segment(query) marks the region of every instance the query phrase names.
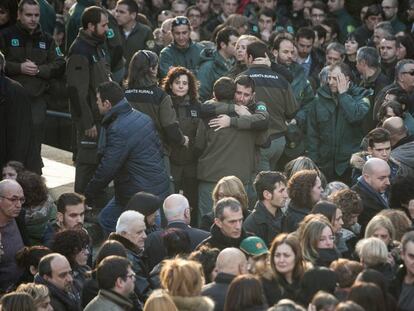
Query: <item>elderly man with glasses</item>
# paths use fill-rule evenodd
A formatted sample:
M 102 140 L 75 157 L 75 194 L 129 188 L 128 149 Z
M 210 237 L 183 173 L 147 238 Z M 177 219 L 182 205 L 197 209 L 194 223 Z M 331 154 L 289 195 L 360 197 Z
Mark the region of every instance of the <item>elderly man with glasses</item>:
M 0 234 L 3 253 L 1 257 L 0 272 L 0 294 L 5 292 L 12 284 L 18 281 L 23 271 L 18 267 L 15 258 L 17 251 L 24 247 L 23 240 L 15 219 L 19 216 L 23 204 L 25 200 L 22 188 L 16 181 L 7 179 L 0 182 Z
M 172 66 L 180 66 L 185 67 L 190 70 L 196 75 L 200 60 L 200 53 L 203 48 L 202 44 L 192 42 L 190 38 L 191 32 L 191 27 L 189 19 L 184 16 L 178 16 L 173 19 L 171 26 L 171 31 L 173 38 L 173 42 L 163 49 L 160 54 L 160 60 L 159 64 L 161 77 L 165 77 Z

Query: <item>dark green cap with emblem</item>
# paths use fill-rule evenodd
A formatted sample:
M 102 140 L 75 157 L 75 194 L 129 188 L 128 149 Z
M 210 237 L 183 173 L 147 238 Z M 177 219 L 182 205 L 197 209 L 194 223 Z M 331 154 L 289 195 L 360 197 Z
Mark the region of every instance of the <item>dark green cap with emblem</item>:
M 265 242 L 259 237 L 255 236 L 245 238 L 241 243 L 239 248 L 249 256 L 260 256 L 268 253 L 268 249 Z

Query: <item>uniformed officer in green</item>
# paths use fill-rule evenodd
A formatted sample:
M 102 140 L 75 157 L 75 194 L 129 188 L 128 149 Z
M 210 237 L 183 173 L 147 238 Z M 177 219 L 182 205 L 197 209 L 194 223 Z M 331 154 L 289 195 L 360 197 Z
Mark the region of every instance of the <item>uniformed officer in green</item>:
M 363 130 L 362 123 L 369 110 L 369 100 L 367 97 L 371 95 L 372 91 L 354 85 L 350 79 L 351 73 L 349 66 L 343 63 L 330 65 L 328 75 L 328 84 L 322 85 L 317 91 L 316 98 L 312 101 L 307 118 L 307 147 L 309 156 L 318 166 L 329 181 L 338 180 L 346 183 L 350 182 L 351 173 L 350 162 L 351 155 L 359 150 L 360 144 L 363 137 Z
M 30 97 L 32 114 L 34 138 L 35 142 L 34 146 L 36 154 L 40 154 L 45 127 L 47 103 L 46 93 L 49 87 L 49 83 L 51 79 L 59 77 L 63 74 L 65 62 L 63 55 L 58 47 L 56 47 L 53 38 L 42 30 L 39 23 L 40 19 L 40 10 L 39 3 L 35 0 L 23 0 L 19 3 L 18 10 L 18 20 L 16 24 L 4 29 L 0 33 L 0 49 L 4 54 L 6 58 L 6 75 L 20 83 L 27 90 Z
M 79 193 L 83 193 L 87 184 L 93 175 L 98 164 L 97 153 L 97 142 L 100 126 L 101 118 L 96 101 L 96 89 L 102 83 L 110 80 L 110 72 L 105 50 L 104 46 L 108 29 L 108 16 L 105 10 L 97 6 L 93 6 L 86 9 L 83 13 L 81 19 L 82 26 L 77 37 L 73 43 L 68 53 L 67 66 L 67 81 L 72 117 L 77 129 L 77 151 L 75 185 L 75 192 Z
M 133 0 L 118 0 L 115 10 L 115 17 L 120 28 L 121 36 L 122 39 L 123 55 L 125 59 L 126 73 L 131 59 L 135 52 L 139 50 L 152 50 L 155 46 L 154 39 L 150 27 L 140 23 L 136 20 L 138 12 L 138 4 Z

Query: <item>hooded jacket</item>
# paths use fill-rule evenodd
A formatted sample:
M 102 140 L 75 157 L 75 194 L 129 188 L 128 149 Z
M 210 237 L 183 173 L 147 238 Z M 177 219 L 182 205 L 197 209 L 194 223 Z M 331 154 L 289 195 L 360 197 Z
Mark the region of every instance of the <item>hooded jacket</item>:
M 200 87 L 199 92 L 201 101 L 205 101 L 212 98 L 213 88 L 214 82 L 221 77 L 226 75 L 231 69 L 234 63 L 234 59 L 226 59 L 220 54 L 218 50 L 212 50 L 206 48 L 201 52 L 200 59 L 200 65 L 199 69 L 197 73 L 197 77 L 200 82 Z
M 214 303 L 210 298 L 202 296 L 189 297 L 175 296 L 170 297 L 172 298 L 178 310 L 179 311 L 213 311 L 214 309 Z
M 318 89 L 317 94 L 310 107 L 307 120 L 307 140 L 309 156 L 320 168 L 323 173 L 329 178 L 335 174 L 342 175 L 349 166 L 349 160 L 352 154 L 358 151 L 363 135 L 361 124 L 369 109 L 369 100 L 367 97 L 373 92 L 353 85 L 345 92 L 341 94 L 332 93 L 326 84 Z

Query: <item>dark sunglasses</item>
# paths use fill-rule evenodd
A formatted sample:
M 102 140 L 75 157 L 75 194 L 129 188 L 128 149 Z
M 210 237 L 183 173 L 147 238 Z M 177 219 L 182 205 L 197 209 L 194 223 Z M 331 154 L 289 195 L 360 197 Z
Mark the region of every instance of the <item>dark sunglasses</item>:
M 172 22 L 172 27 L 183 25 L 189 25 L 190 23 L 187 17 L 176 17 Z

